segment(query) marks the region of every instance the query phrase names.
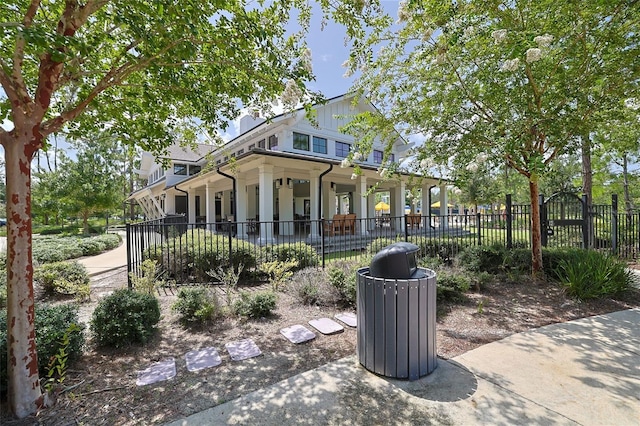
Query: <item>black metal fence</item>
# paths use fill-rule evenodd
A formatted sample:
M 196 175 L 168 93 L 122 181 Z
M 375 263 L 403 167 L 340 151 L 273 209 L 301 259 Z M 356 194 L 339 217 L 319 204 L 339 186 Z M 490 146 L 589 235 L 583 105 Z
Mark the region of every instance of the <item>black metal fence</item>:
M 217 273 L 233 268 L 243 281 L 263 281 L 269 277 L 269 266 L 275 261 L 295 260 L 297 267 L 324 267 L 329 263 L 341 260 L 367 261 L 369 257 L 390 243 L 401 241 L 411 242 L 420 247 L 419 256 L 454 256 L 467 246 L 499 244 L 508 247 L 528 248 L 531 244 L 531 210 L 529 205 L 513 205 L 508 195 L 504 205 L 477 213 L 456 215 L 419 215 L 411 214 L 399 217 L 380 216 L 359 219 L 352 215 L 337 215 L 330 220 L 317 220 L 222 222 L 189 224 L 181 217 L 127 225 L 128 271 L 140 276 L 142 263 L 147 259 L 154 260 L 165 279 L 179 284 L 218 282 Z M 617 197 L 613 196 L 611 205 L 597 205 L 587 209 L 582 198 L 553 196 L 548 199 L 540 198 L 540 212 L 544 245 L 550 247 L 587 247 L 608 250 L 621 257 L 635 259 L 640 251 L 640 212 L 617 212 Z

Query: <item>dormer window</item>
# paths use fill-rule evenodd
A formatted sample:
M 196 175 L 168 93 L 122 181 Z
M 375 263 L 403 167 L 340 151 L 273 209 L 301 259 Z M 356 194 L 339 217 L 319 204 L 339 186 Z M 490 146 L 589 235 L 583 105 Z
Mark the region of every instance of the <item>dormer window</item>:
M 187 164 L 178 163 L 174 163 L 173 174 L 176 175 L 182 175 L 186 176 L 187 174 Z
M 336 141 L 335 144 L 335 153 L 336 157 L 343 158 L 347 157 L 349 154 L 351 146 L 350 144 Z
M 201 166 L 197 165 L 190 165 L 189 168 L 189 176 L 197 174 L 201 171 Z
M 309 151 L 309 135 L 293 132 L 293 148 L 295 149 Z
M 373 159 L 374 157 L 374 163 L 377 164 L 382 164 L 384 155 L 383 152 L 383 151 L 378 150 L 374 150 L 373 155 L 374 153 Z
M 272 135 L 268 137 L 269 149 L 272 150 L 277 150 L 278 146 L 278 139 L 277 135 Z

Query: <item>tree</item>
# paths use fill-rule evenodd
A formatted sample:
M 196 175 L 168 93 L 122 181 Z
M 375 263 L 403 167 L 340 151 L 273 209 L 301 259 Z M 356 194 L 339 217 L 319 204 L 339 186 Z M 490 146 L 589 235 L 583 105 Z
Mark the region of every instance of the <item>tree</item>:
M 124 0 L 55 0 L 44 2 L 37 0 L 8 0 L 0 9 L 0 81 L 4 94 L 0 100 L 0 115 L 13 123 L 13 129 L 0 129 L 0 140 L 5 152 L 7 185 L 8 251 L 7 255 L 9 371 L 9 405 L 15 416 L 22 417 L 34 412 L 43 402 L 38 377 L 34 324 L 33 269 L 31 257 L 31 162 L 37 152 L 46 146 L 48 136 L 63 131 L 77 138 L 107 128 L 147 150 L 158 152 L 174 141 L 187 139 L 199 125 L 213 133 L 235 117 L 242 106 L 258 110 L 268 109 L 274 97 L 280 93 L 287 106 L 297 103 L 305 91 L 303 82 L 311 78 L 310 56 L 299 34 L 287 36 L 284 25 L 291 15 L 291 7 L 300 7 L 301 28 L 306 29 L 309 7 L 301 0 L 280 0 L 250 5 L 243 0 L 214 1 L 202 0 L 135 2 Z
M 112 210 L 124 202 L 122 191 L 125 181 L 125 177 L 121 172 L 121 166 L 124 154 L 116 141 L 108 137 L 100 139 L 95 137 L 91 142 L 77 146 L 76 160 L 67 160 L 61 167 L 62 200 L 70 214 L 78 215 L 82 218 L 84 235 L 89 234 L 88 218 L 95 213 Z
M 505 163 L 528 180 L 532 219 L 532 268 L 535 275 L 542 272 L 541 240 L 538 202 L 539 180 L 560 155 L 576 151 L 583 126 L 592 120 L 596 111 L 614 104 L 617 98 L 634 90 L 638 79 L 637 57 L 639 52 L 637 35 L 639 8 L 632 2 L 562 2 L 551 0 L 506 2 L 495 0 L 474 0 L 443 2 L 438 0 L 400 1 L 397 20 L 361 6 L 353 14 L 364 14 L 365 20 L 346 19 L 342 21 L 356 27 L 352 34 L 365 35 L 363 21 L 371 26 L 365 41 L 354 40 L 348 65 L 349 72 L 361 71 L 355 88 L 378 106 L 380 113 L 365 113 L 353 120 L 347 129 L 367 144 L 375 136 L 389 134 L 389 125 L 397 126 L 405 135 L 422 134 L 426 140 L 415 152 L 418 161 L 430 157 L 455 169 L 463 169 L 483 155 L 496 167 Z

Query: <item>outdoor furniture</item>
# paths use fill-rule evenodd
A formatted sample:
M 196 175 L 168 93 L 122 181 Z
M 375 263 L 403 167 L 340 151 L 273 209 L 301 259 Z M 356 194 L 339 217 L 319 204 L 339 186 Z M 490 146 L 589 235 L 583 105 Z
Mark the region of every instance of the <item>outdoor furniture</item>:
M 414 228 L 414 227 L 419 229 L 421 224 L 421 215 L 419 214 L 408 214 L 406 215 L 407 221 L 407 226 L 410 228 Z
M 333 236 L 338 235 L 342 235 L 344 227 L 345 215 L 341 214 L 337 214 L 333 216 L 333 219 L 326 221 L 324 225 L 324 231 L 326 235 Z
M 343 229 L 342 234 L 345 235 L 349 234 L 354 236 L 355 232 L 356 220 L 356 214 L 346 214 L 345 217 L 343 224 Z

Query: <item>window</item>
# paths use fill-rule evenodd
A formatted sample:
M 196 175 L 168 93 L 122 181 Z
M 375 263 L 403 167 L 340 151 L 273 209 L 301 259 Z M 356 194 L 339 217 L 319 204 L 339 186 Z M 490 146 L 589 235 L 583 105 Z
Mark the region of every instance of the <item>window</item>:
M 243 154 L 244 153 L 244 149 L 241 149 L 237 151 L 237 155 L 239 156 Z
M 389 160 L 391 163 L 395 162 L 395 156 L 392 152 L 392 154 L 390 154 Z
M 222 160 L 221 159 L 217 159 L 216 162 L 216 164 L 221 164 Z
M 278 139 L 277 135 L 272 135 L 268 137 L 269 149 L 273 150 L 277 150 L 278 144 Z
M 189 168 L 189 176 L 197 174 L 201 171 L 201 166 L 197 165 L 190 165 Z
M 383 152 L 378 150 L 374 150 L 374 163 L 379 164 L 381 164 L 383 160 Z
M 313 136 L 313 152 L 325 154 L 327 154 L 327 139 Z
M 248 148 L 249 151 L 251 151 L 255 148 L 255 144 L 250 144 Z
M 187 166 L 186 164 L 176 163 L 174 165 L 174 169 L 173 174 L 176 175 L 187 175 Z
M 258 147 L 264 149 L 265 147 L 265 139 L 263 139 L 258 142 Z
M 302 134 L 294 132 L 293 133 L 293 148 L 295 149 L 308 151 L 309 149 L 309 135 Z
M 335 144 L 335 155 L 342 158 L 347 157 L 349 153 L 351 145 L 349 144 L 336 141 Z

